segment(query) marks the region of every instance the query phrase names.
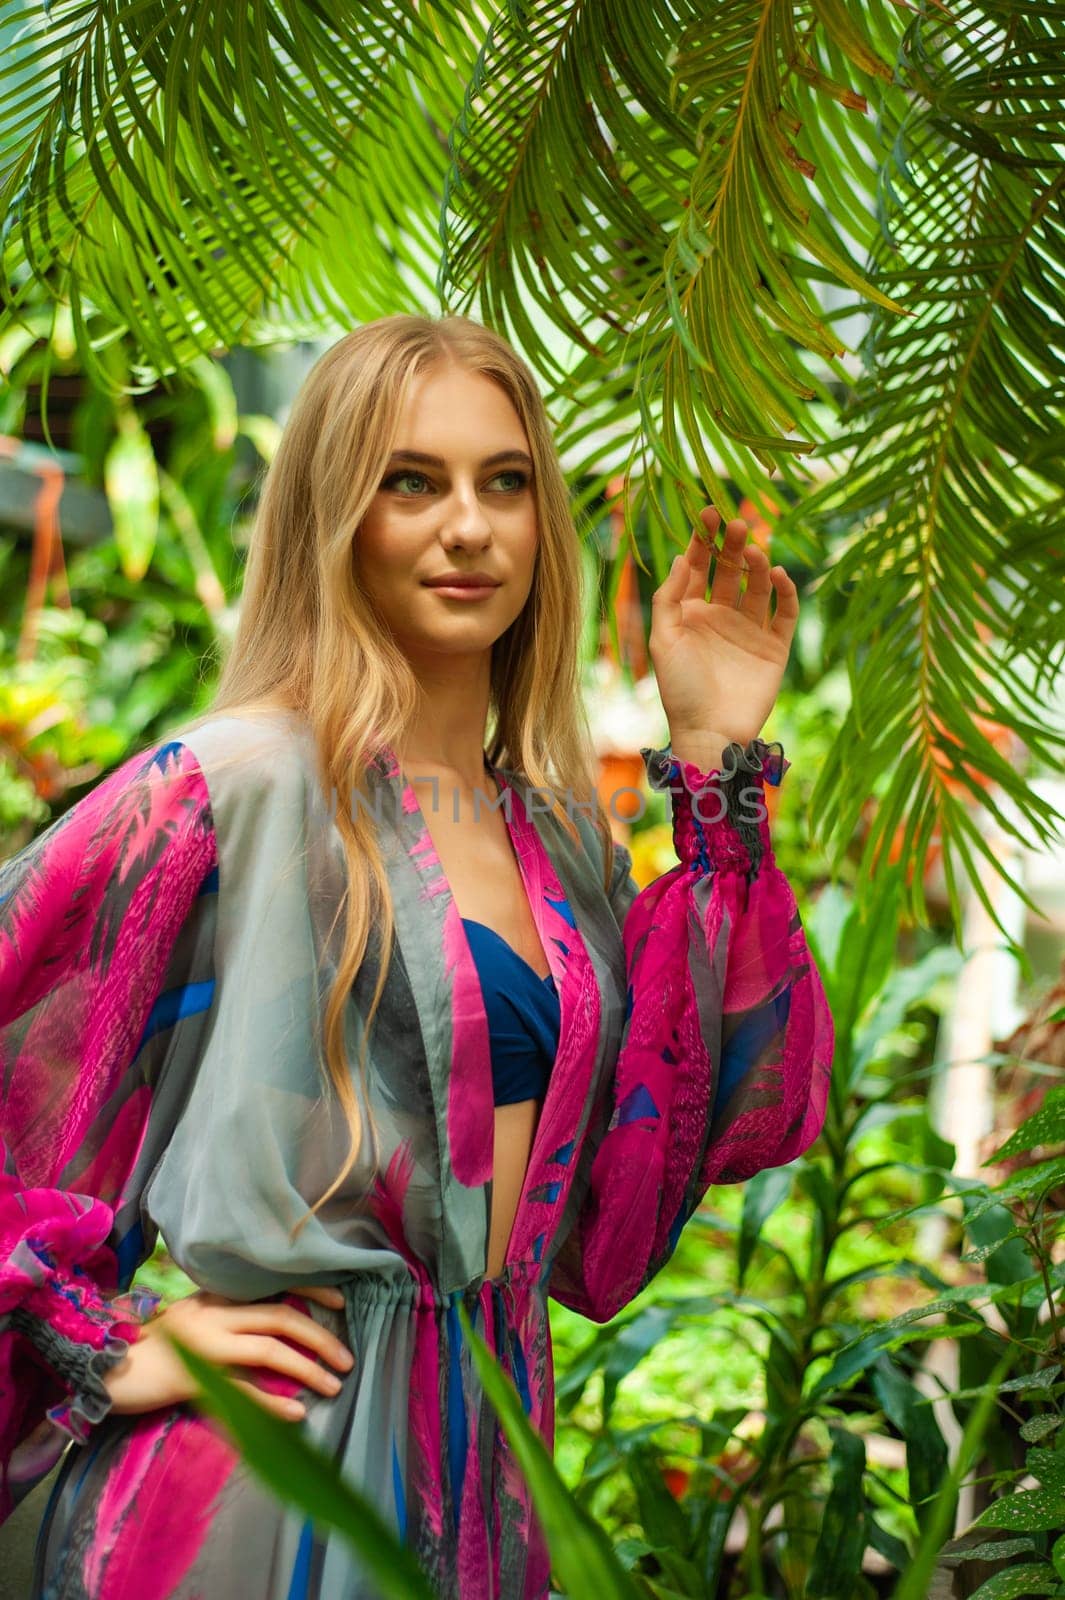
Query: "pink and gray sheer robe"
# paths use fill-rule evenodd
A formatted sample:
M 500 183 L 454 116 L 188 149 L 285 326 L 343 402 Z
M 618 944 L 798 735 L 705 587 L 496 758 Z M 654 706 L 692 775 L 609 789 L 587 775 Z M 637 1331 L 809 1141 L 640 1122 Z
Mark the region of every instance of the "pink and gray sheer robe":
M 330 928 L 344 879 L 334 808 L 320 790 L 309 730 L 295 716 L 222 717 L 126 762 L 0 871 L 0 1519 L 66 1454 L 41 1525 L 33 1594 L 98 1600 L 369 1599 L 377 1594 L 346 1546 L 279 1504 L 251 1475 L 219 1427 L 190 1404 L 116 1416 L 100 1377 L 125 1354 L 156 1299 L 132 1284 L 159 1237 L 196 1285 L 238 1301 L 289 1299 L 349 1342 L 357 1360 L 334 1399 L 260 1367 L 240 1370 L 276 1393 L 299 1393 L 309 1410 L 300 1427 L 385 1514 L 446 1600 L 538 1600 L 548 1594 L 549 1556 L 521 1474 L 472 1369 L 457 1315 L 461 1304 L 513 1380 L 532 1423 L 553 1442 L 553 1379 L 547 1296 L 599 1322 L 611 1318 L 656 1276 L 710 1184 L 738 1182 L 805 1152 L 823 1127 L 833 1048 L 832 1020 L 789 885 L 774 861 L 762 795 L 790 763 L 756 740 L 738 772 L 692 804 L 711 779 L 664 749 L 642 751 L 652 786 L 671 788 L 677 865 L 639 892 L 620 844 L 607 893 L 602 842 L 588 815 L 571 806 L 578 842 L 513 771 L 487 764 L 561 1001 L 560 1041 L 502 1274 L 485 1275 L 495 1121 L 489 1040 L 475 964 L 416 794 L 387 750 L 366 771 L 397 917 L 391 967 L 368 1049 L 368 1093 L 351 1077 L 381 1139 L 293 1241 L 289 1229 L 343 1166 L 348 1128 L 324 1073 L 320 1017 L 336 966 L 338 933 Z M 346 1041 L 354 1064 L 382 952 L 375 930 L 349 1000 Z M 346 1309 L 334 1312 L 292 1294 L 307 1284 L 340 1285 Z

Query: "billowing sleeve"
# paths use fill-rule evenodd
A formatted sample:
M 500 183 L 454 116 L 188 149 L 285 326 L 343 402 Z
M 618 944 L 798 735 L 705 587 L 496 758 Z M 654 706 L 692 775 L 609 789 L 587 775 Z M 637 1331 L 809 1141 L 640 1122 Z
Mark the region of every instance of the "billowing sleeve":
M 823 1127 L 835 1036 L 824 988 L 807 943 L 791 886 L 773 858 L 764 783 L 778 784 L 789 766 L 780 748 L 755 739 L 745 748 L 732 743 L 709 774 L 673 757 L 670 748 L 641 750 L 652 788 L 671 793 L 673 838 L 679 864 L 640 891 L 631 875 L 631 852 L 617 843 L 610 897 L 624 946 L 628 1004 L 615 1073 L 589 1124 L 581 1208 L 550 1269 L 549 1294 L 592 1320 L 607 1321 L 640 1292 L 670 1258 L 683 1228 L 711 1184 L 739 1183 L 764 1169 L 788 1163 L 812 1145 Z
M 209 989 L 194 980 L 207 965 L 208 915 L 217 851 L 207 789 L 195 760 L 184 745 L 171 742 L 127 761 L 0 869 L 0 1522 L 54 1464 L 70 1437 L 83 1443 L 112 1405 L 102 1376 L 125 1356 L 158 1297 L 129 1286 L 151 1247 L 140 1213 L 140 1193 L 166 1136 L 165 1122 L 176 1111 L 171 1080 L 164 1116 L 159 1095 L 174 1021 L 207 1008 Z

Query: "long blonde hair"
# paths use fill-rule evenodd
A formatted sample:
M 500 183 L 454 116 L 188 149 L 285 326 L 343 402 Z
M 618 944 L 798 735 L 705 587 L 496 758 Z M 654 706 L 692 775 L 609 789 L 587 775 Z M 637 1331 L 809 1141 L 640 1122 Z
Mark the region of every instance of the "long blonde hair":
M 345 796 L 364 791 L 365 768 L 385 745 L 396 747 L 414 716 L 419 690 L 409 663 L 358 587 L 351 550 L 396 442 L 396 423 L 414 379 L 443 359 L 489 377 L 504 390 L 523 424 L 533 460 L 539 536 L 532 591 L 521 613 L 492 647 L 488 758 L 554 797 L 554 813 L 573 839 L 578 834 L 561 794 L 590 803 L 605 850 L 604 885 L 610 884 L 614 843 L 595 785 L 595 758 L 580 690 L 580 652 L 584 598 L 578 534 L 546 407 L 530 370 L 500 335 L 467 317 L 396 314 L 366 324 L 342 337 L 317 360 L 296 396 L 276 453 L 265 475 L 248 549 L 239 623 L 210 708 L 186 729 L 219 714 L 279 707 L 300 711 L 313 731 L 324 793 Z M 383 956 L 359 1051 L 359 1071 L 365 1097 L 367 1036 L 386 981 L 394 929 L 393 907 L 369 806 L 339 805 L 334 818 L 343 843 L 347 883 L 337 914 L 346 908 L 345 934 L 334 983 L 326 1003 L 324 1041 L 327 1070 L 350 1127 L 347 1163 L 330 1187 L 296 1225 L 296 1232 L 342 1183 L 358 1157 L 364 1130 L 344 1043 L 344 1014 L 375 918 L 381 918 Z

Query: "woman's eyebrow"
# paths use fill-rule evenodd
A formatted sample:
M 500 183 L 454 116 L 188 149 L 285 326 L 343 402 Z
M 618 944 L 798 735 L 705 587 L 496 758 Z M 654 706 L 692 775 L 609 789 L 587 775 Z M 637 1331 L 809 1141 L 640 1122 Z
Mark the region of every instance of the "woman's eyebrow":
M 446 463 L 443 458 L 415 450 L 400 449 L 391 454 L 390 463 L 399 460 L 411 461 L 444 469 Z M 532 469 L 534 463 L 528 453 L 520 449 L 507 449 L 485 458 L 478 464 L 483 468 L 505 461 L 520 461 Z

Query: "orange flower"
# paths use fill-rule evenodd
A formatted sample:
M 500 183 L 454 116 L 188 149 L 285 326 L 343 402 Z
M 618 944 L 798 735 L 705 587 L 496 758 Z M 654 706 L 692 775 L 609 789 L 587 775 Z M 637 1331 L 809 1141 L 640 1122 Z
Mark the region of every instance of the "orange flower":
M 627 822 L 637 818 L 645 807 L 642 792 L 646 769 L 641 755 L 637 752 L 628 754 L 608 753 L 601 754 L 597 787 L 598 796 L 609 817 Z
M 682 1499 L 687 1489 L 690 1479 L 690 1470 L 677 1467 L 662 1467 L 662 1476 L 666 1487 L 675 1500 Z

